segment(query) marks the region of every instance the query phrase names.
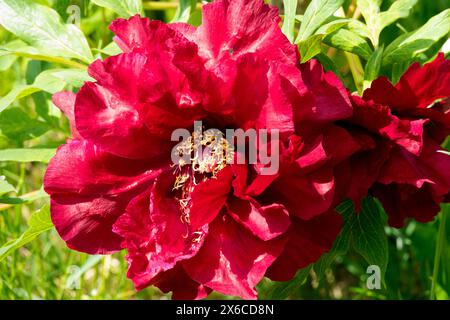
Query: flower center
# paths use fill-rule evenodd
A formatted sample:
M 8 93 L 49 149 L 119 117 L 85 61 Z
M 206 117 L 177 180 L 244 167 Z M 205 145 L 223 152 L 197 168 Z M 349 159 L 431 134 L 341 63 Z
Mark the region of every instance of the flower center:
M 186 139 L 176 146 L 176 151 L 179 157 L 178 163 L 174 164 L 175 170 L 174 169 L 175 179 L 173 189 L 177 194 L 176 198 L 178 202 L 181 212 L 180 219 L 186 226 L 186 233 L 184 238 L 188 237 L 190 233 L 190 210 L 192 206 L 191 195 L 195 188 L 198 184 L 209 179 L 215 179 L 218 173 L 229 164 L 230 164 L 234 156 L 234 151 L 231 145 L 220 131 L 211 129 L 204 132 L 195 131 Z M 193 242 L 199 242 L 203 234 L 200 230 L 193 232 Z

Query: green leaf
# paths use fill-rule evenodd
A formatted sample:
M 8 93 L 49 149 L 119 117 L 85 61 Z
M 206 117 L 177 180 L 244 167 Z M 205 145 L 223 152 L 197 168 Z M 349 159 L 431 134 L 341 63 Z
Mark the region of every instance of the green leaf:
M 0 248 L 0 262 L 4 259 L 15 250 L 19 249 L 36 238 L 40 234 L 53 228 L 53 225 L 51 220 L 49 206 L 45 205 L 44 207 L 32 214 L 29 223 L 29 227 L 18 239 L 12 240 L 8 242 Z
M 392 66 L 392 72 L 391 81 L 393 84 L 397 84 L 400 79 L 404 73 L 405 73 L 409 66 L 409 63 L 407 62 L 400 62 L 398 63 L 394 63 Z
M 384 211 L 378 203 L 372 197 L 368 197 L 363 200 L 360 214 L 354 214 L 351 216 L 349 221 L 351 230 L 353 248 L 366 260 L 369 265 L 375 265 L 379 266 L 382 272 L 383 279 L 387 268 L 388 260 L 388 246 L 387 237 L 383 227 L 386 225 L 386 217 Z
M 399 19 L 408 17 L 412 9 L 416 4 L 418 0 L 396 0 L 387 11 L 380 13 L 380 33 L 386 26 L 390 25 Z
M 196 2 L 198 1 L 194 0 L 180 0 L 175 14 L 171 22 L 188 22 L 190 17 L 191 12 L 195 10 Z
M 10 55 L 2 55 L 0 51 L 0 71 L 4 71 L 9 69 L 14 63 L 17 59 L 17 56 L 9 54 Z
M 436 284 L 436 288 L 435 292 L 436 296 L 436 300 L 443 300 L 447 301 L 450 300 L 450 295 L 445 291 L 443 287 L 438 284 Z
M 36 55 L 40 53 L 38 49 L 32 47 L 23 41 L 19 39 L 16 39 L 0 46 L 0 56 L 11 55 L 20 52 L 32 55 Z
M 37 76 L 33 84 L 29 85 L 19 85 L 15 87 L 5 96 L 0 99 L 0 113 L 13 103 L 15 101 L 40 91 L 44 91 L 53 94 L 62 90 L 68 85 L 71 85 L 75 87 L 81 87 L 85 81 L 92 81 L 93 79 L 89 77 L 86 71 L 77 69 L 52 69 L 44 71 Z
M 30 95 L 41 90 L 40 88 L 30 85 L 31 86 L 25 85 L 17 85 L 5 96 L 1 98 L 0 99 L 0 113 L 13 103 L 15 101 L 22 98 Z
M 362 22 L 358 20 L 353 19 L 349 19 L 351 20 L 347 25 L 348 30 L 349 30 L 363 38 L 365 38 L 370 39 L 371 37 L 370 31 L 366 25 Z
M 116 42 L 113 41 L 110 43 L 101 50 L 101 52 L 107 55 L 112 56 L 117 55 L 121 53 L 122 53 L 122 51 L 119 46 L 118 46 Z
M 380 12 L 381 0 L 358 0 L 357 4 L 365 20 L 367 26 L 368 36 L 375 47 L 378 47 L 380 34 L 384 28 L 393 23 L 397 20 L 408 16 L 412 8 L 417 2 L 417 0 L 398 0 L 394 2 L 388 10 L 384 12 Z
M 134 15 L 138 14 L 142 14 L 143 11 L 142 6 L 142 0 L 92 0 L 93 3 L 99 6 L 104 7 L 113 11 L 117 13 L 120 17 L 127 18 Z
M 317 28 L 316 34 L 328 35 L 329 34 L 343 27 L 348 25 L 349 23 L 353 21 L 353 19 L 337 18 L 333 18 L 330 22 L 323 24 L 318 30 Z
M 293 42 L 294 40 L 295 23 L 296 13 L 298 1 L 296 0 L 283 0 L 284 10 L 284 19 L 282 28 L 282 32 L 286 35 L 290 42 Z
M 353 32 L 345 29 L 339 29 L 324 38 L 323 42 L 330 46 L 349 52 L 353 53 L 367 60 L 369 59 L 373 51 L 365 39 Z
M 368 20 L 369 21 L 380 12 L 380 7 L 382 3 L 382 0 L 357 0 L 357 7 L 361 12 L 367 24 Z
M 3 194 L 16 191 L 15 187 L 11 185 L 11 184 L 7 182 L 4 176 L 0 176 L 0 195 L 4 195 Z
M 26 162 L 39 162 L 48 163 L 51 158 L 55 155 L 57 149 L 47 148 L 23 148 L 21 149 L 6 149 L 0 150 L 0 161 Z
M 343 216 L 344 222 L 343 228 L 336 239 L 330 252 L 323 255 L 313 267 L 320 279 L 323 276 L 326 270 L 330 267 L 337 257 L 346 254 L 351 247 L 364 258 L 369 265 L 377 265 L 381 268 L 383 279 L 387 268 L 388 260 L 388 248 L 387 237 L 384 230 L 386 222 L 386 217 L 382 208 L 372 197 L 368 197 L 363 200 L 360 213 L 356 213 L 352 202 L 348 199 L 335 209 Z
M 365 66 L 364 79 L 364 89 L 370 87 L 371 82 L 377 78 L 379 74 L 381 68 L 383 55 L 384 47 L 379 47 L 379 48 L 375 50 Z
M 316 58 L 321 64 L 324 68 L 325 71 L 331 71 L 336 74 L 339 78 L 343 78 L 343 77 L 340 71 L 337 66 L 332 59 L 329 58 L 326 54 L 322 53 L 320 53 L 320 54 L 316 56 Z
M 310 37 L 306 40 L 302 41 L 299 42 L 299 47 L 301 59 L 301 63 L 304 63 L 321 53 L 321 46 L 323 35 L 319 34 L 317 34 Z
M 86 70 L 76 69 L 53 69 L 49 70 L 43 72 L 48 79 L 49 77 L 49 81 L 59 80 L 64 86 L 68 85 L 72 86 L 76 88 L 80 88 L 86 82 L 95 80 L 89 76 Z M 43 90 L 52 93 L 47 86 L 47 90 Z M 60 91 L 59 89 L 55 92 Z M 42 75 L 41 78 L 42 81 Z
M 305 12 L 303 17 L 298 36 L 297 37 L 295 43 L 297 43 L 308 38 L 331 16 L 342 6 L 344 0 L 312 0 Z
M 357 5 L 361 12 L 365 20 L 369 33 L 369 37 L 375 47 L 378 47 L 379 35 L 381 31 L 380 26 L 380 16 L 379 14 L 380 10 L 380 6 L 383 0 L 357 0 Z
M 383 61 L 383 65 L 392 64 L 402 62 L 410 62 L 417 56 L 431 47 L 435 43 L 445 36 L 450 32 L 450 9 L 448 9 L 431 18 L 427 23 L 417 30 L 403 35 L 392 42 L 385 50 Z
M 33 192 L 17 197 L 1 196 L 0 199 L 0 203 L 5 204 L 17 205 L 20 204 L 30 203 L 36 200 L 45 198 L 49 197 L 47 193 L 42 189 L 39 190 L 34 192 Z
M 2 134 L 12 140 L 19 141 L 23 141 L 35 138 L 47 132 L 51 127 L 46 123 L 35 119 L 31 119 L 29 115 L 19 108 L 10 108 L 0 113 L 0 129 Z
M 48 56 L 52 56 L 78 59 L 88 63 L 92 61 L 93 57 L 86 39 L 81 31 L 73 24 L 66 24 L 62 23 L 60 18 L 56 11 L 45 6 L 41 5 L 29 0 L 0 0 L 0 23 L 3 27 Z
M 272 300 L 284 300 L 288 298 L 292 293 L 298 291 L 301 286 L 305 283 L 311 270 L 311 265 L 302 269 L 300 269 L 292 280 L 285 282 L 280 282 L 270 281 L 270 285 L 267 285 L 268 289 L 264 293 L 265 299 Z
M 344 255 L 348 252 L 350 246 L 351 240 L 351 224 L 345 222 L 340 233 L 337 237 L 333 244 L 332 249 L 327 253 L 323 254 L 321 258 L 314 264 L 313 268 L 317 275 L 319 279 L 323 277 L 327 269 L 330 268 L 335 261 L 337 257 Z M 335 209 L 343 216 L 348 218 L 353 212 L 353 205 L 351 201 L 345 201 Z

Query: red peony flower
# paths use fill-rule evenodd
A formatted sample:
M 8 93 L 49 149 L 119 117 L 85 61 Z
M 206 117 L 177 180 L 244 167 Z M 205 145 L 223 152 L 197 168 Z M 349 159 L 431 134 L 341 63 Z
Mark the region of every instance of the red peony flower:
M 45 189 L 51 196 L 51 213 L 56 229 L 71 249 L 94 254 L 105 254 L 124 249 L 128 250 L 129 276 L 138 290 L 153 284 L 165 292 L 173 291 L 173 298 L 203 298 L 212 290 L 245 298 L 256 298 L 255 286 L 265 275 L 277 280 L 287 280 L 300 268 L 313 262 L 329 249 L 340 228 L 341 218 L 332 208 L 344 197 L 337 183 L 345 158 L 362 149 L 352 136 L 333 122 L 352 116 L 352 108 L 345 89 L 335 75 L 324 72 L 316 61 L 299 66 L 298 51 L 280 31 L 278 11 L 259 0 L 222 0 L 203 6 L 203 25 L 197 28 L 184 24 L 167 24 L 134 16 L 128 20 L 118 19 L 110 26 L 116 35 L 115 40 L 125 52 L 104 61 L 97 60 L 88 69 L 95 82 L 87 82 L 77 94 L 66 92 L 56 94 L 53 99 L 69 118 L 73 137 L 61 147 L 50 163 L 45 176 Z M 208 135 L 196 136 L 193 130 L 196 121 L 201 120 L 206 129 L 276 129 L 281 139 L 267 142 L 281 147 L 280 168 L 276 174 L 262 175 L 262 163 L 231 164 L 217 159 L 215 152 L 190 164 L 171 162 L 173 148 L 182 154 L 196 154 L 190 139 L 179 145 L 170 138 L 175 129 L 187 129 L 206 146 L 213 141 Z
M 387 78 L 382 77 L 374 81 L 371 87 L 364 92 L 363 98 L 352 96 L 354 114 L 346 126 L 354 136 L 359 137 L 367 146 L 367 150 L 354 156 L 350 160 L 351 171 L 349 195 L 357 204 L 370 188 L 372 193 L 380 200 L 389 216 L 389 223 L 393 226 L 402 227 L 406 218 L 413 218 L 421 222 L 431 221 L 440 210 L 439 204 L 449 198 L 450 186 L 450 155 L 440 146 L 450 132 L 450 114 L 448 106 L 450 95 L 450 63 L 441 53 L 434 61 L 421 67 L 418 63 L 412 65 L 402 77 L 397 85 L 392 85 Z

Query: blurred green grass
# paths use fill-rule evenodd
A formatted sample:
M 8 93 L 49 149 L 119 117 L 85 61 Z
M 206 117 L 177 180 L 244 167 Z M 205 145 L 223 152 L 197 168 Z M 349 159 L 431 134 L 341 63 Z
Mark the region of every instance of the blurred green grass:
M 148 288 L 140 292 L 135 291 L 131 282 L 126 277 L 127 267 L 123 252 L 108 256 L 90 256 L 69 250 L 53 229 L 41 235 L 34 241 L 14 252 L 0 263 L 0 299 L 169 299 L 171 294 L 164 294 L 155 288 Z M 305 284 L 289 295 L 290 299 L 428 299 L 435 256 L 435 248 L 439 225 L 437 221 L 425 224 L 411 222 L 401 230 L 385 227 L 389 240 L 389 263 L 386 275 L 386 287 L 380 290 L 368 290 L 365 285 L 367 264 L 358 254 L 350 254 L 339 258 L 334 266 L 326 272 L 325 278 L 319 282 L 315 273 L 310 274 Z M 91 48 L 102 48 L 111 41 L 112 35 L 107 26 L 117 16 L 112 12 L 95 6 L 85 1 L 39 1 L 56 9 L 63 18 L 67 19 L 66 7 L 71 4 L 78 4 L 82 9 L 81 28 L 87 37 Z M 40 189 L 45 168 L 44 164 L 0 162 L 0 173 L 16 186 L 18 194 L 26 194 Z M 42 199 L 31 204 L 12 206 L 0 205 L 0 245 L 17 237 L 25 231 L 30 214 L 49 199 Z M 450 0 L 427 1 L 420 0 L 411 16 L 386 29 L 381 35 L 385 42 L 398 37 L 402 28 L 412 30 L 425 23 L 429 18 L 450 6 Z M 47 62 L 31 62 L 26 59 L 19 59 L 8 68 L 0 71 L 0 96 L 4 96 L 16 83 L 31 83 L 35 76 L 33 68 L 44 70 L 51 64 Z M 57 128 L 35 139 L 19 142 L 0 136 L 0 148 L 35 147 L 39 146 L 56 147 L 68 137 L 67 121 L 59 118 Z M 450 221 L 447 221 L 445 245 L 438 280 L 439 285 L 437 298 L 447 299 L 450 292 Z M 38 93 L 21 100 L 16 104 L 32 117 L 36 117 L 35 105 L 42 99 L 50 99 L 48 94 Z M 341 53 L 332 56 L 333 62 L 337 64 L 347 85 L 352 88 L 350 72 L 346 66 L 347 61 Z M 152 10 L 152 5 L 147 5 L 146 15 L 151 18 L 170 21 L 176 9 Z M 11 34 L 0 28 L 0 43 L 6 43 L 14 39 Z M 190 23 L 198 25 L 202 18 L 197 9 L 191 16 Z M 232 298 L 213 293 L 209 298 L 226 299 Z M 382 4 L 386 8 L 394 1 L 388 0 Z M 271 1 L 282 8 L 282 0 Z M 270 286 L 271 282 L 267 281 L 260 286 Z M 303 1 L 300 7 L 304 9 L 307 2 Z M 346 1 L 346 6 L 350 5 L 352 1 Z

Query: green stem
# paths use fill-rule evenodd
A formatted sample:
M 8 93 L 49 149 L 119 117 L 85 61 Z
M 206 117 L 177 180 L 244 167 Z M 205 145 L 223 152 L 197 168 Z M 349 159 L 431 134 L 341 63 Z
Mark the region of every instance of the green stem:
M 359 93 L 361 94 L 363 89 L 364 77 L 364 70 L 362 66 L 361 61 L 357 55 L 348 52 L 344 52 L 349 65 L 349 67 L 353 77 L 355 85 L 356 86 Z
M 25 163 L 21 163 L 20 165 L 19 163 L 19 179 L 16 188 L 18 194 L 20 194 L 24 183 L 26 170 L 25 165 Z
M 37 60 L 46 61 L 55 63 L 68 66 L 71 67 L 81 69 L 86 69 L 87 65 L 79 63 L 75 61 L 69 60 L 64 58 L 56 57 L 52 57 L 40 55 L 36 55 L 19 52 L 11 51 L 11 54 L 17 55 L 18 56 L 32 59 Z
M 439 269 L 441 258 L 442 253 L 445 243 L 446 221 L 446 216 L 447 210 L 443 209 L 440 215 L 440 222 L 439 229 L 437 237 L 436 249 L 435 254 L 433 271 L 431 288 L 430 291 L 430 300 L 433 300 L 435 297 L 435 292 L 439 273 Z

